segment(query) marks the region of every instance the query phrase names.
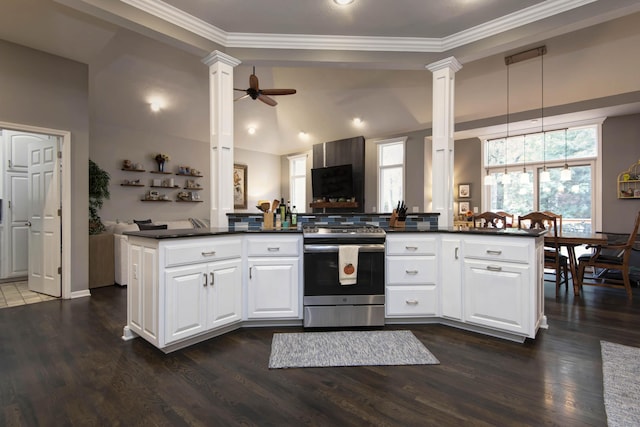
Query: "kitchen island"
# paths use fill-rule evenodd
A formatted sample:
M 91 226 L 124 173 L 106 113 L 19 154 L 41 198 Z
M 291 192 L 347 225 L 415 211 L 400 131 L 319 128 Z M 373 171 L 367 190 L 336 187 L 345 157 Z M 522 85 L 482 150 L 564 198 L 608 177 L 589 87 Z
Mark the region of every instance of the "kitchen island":
M 303 279 L 302 230 L 293 229 L 277 230 L 188 229 L 128 232 L 129 272 L 127 324 L 124 328 L 123 339 L 128 340 L 140 336 L 167 353 L 244 326 L 299 326 L 303 325 L 302 296 Z M 544 305 L 542 232 L 510 229 L 502 230 L 473 229 L 457 230 L 451 228 L 431 230 L 388 229 L 386 243 L 385 324 L 440 323 L 519 342 L 535 337 L 538 329 L 547 327 Z

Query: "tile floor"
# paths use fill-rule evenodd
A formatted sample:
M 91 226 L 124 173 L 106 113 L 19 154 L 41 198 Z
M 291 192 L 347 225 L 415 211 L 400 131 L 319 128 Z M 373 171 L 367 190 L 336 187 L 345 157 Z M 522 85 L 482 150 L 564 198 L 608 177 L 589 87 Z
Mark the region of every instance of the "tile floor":
M 20 281 L 18 282 L 0 283 L 0 309 L 10 307 L 18 306 L 52 300 L 57 298 L 42 294 L 30 291 L 28 288 L 28 281 Z

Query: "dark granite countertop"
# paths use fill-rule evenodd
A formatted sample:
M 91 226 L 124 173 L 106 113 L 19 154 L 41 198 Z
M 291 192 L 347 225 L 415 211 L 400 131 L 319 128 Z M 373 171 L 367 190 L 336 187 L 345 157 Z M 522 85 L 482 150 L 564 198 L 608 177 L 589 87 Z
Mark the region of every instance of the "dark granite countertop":
M 124 233 L 125 235 L 155 239 L 162 239 L 181 238 L 214 236 L 240 234 L 245 234 L 258 233 L 263 234 L 267 233 L 288 234 L 301 234 L 303 230 L 294 228 L 282 229 L 256 230 L 233 230 L 226 227 L 219 228 L 178 229 L 151 230 L 137 231 L 129 231 Z
M 384 228 L 388 235 L 399 233 L 430 233 L 434 232 L 443 233 L 461 234 L 484 235 L 506 236 L 517 237 L 537 237 L 545 234 L 546 230 L 535 229 L 533 230 L 529 230 L 514 228 L 499 229 L 487 228 L 477 228 L 459 229 L 456 227 L 442 227 L 435 229 L 396 228 Z
M 303 230 L 292 228 L 283 229 L 231 230 L 224 227 L 221 228 L 179 229 L 156 230 L 134 231 L 125 232 L 126 235 L 156 239 L 164 239 L 215 236 L 238 234 L 301 234 Z M 454 227 L 431 229 L 399 228 L 395 228 L 383 227 L 389 236 L 390 235 L 401 233 L 448 233 L 455 234 L 488 235 L 518 237 L 539 237 L 547 232 L 543 230 L 525 230 L 514 228 L 500 229 L 478 228 L 473 228 L 460 230 Z

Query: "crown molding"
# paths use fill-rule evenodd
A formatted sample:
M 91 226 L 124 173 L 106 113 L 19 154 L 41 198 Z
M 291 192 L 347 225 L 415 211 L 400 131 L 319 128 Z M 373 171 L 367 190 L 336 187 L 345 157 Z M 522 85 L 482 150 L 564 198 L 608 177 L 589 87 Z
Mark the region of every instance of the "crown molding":
M 221 29 L 168 4 L 161 0 L 119 0 L 127 4 L 182 28 L 225 47 L 236 48 L 285 49 L 402 52 L 441 53 L 525 25 L 589 4 L 598 0 L 550 0 L 442 38 L 350 36 L 248 33 L 230 33 Z

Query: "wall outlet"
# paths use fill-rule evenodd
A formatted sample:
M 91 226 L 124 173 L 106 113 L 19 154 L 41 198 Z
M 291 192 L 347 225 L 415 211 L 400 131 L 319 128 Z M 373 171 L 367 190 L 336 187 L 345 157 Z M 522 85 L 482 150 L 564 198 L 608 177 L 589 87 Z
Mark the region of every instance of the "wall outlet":
M 419 211 L 419 207 L 417 206 L 413 206 L 412 208 L 412 212 L 414 213 L 418 213 Z
M 478 207 L 476 206 L 473 207 L 473 212 L 477 214 L 478 212 Z
M 132 274 L 133 272 L 133 277 L 134 279 L 138 279 L 138 264 L 134 264 L 132 265 L 133 269 Z

